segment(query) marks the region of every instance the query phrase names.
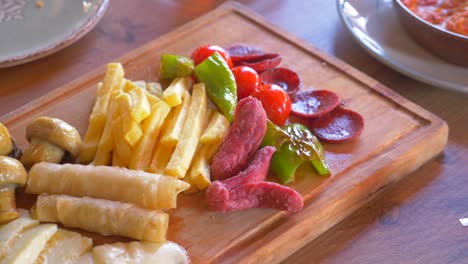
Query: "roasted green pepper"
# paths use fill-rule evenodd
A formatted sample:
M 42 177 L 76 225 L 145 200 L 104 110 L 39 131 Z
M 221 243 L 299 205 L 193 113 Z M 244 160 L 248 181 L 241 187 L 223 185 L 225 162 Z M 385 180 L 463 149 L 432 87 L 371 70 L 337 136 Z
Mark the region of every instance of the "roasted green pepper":
M 194 64 L 193 60 L 187 57 L 170 54 L 162 54 L 160 61 L 160 78 L 163 79 L 170 80 L 174 79 L 178 77 L 185 77 L 191 75 L 194 68 Z
M 226 118 L 231 122 L 233 121 L 234 114 L 237 102 L 237 89 L 234 75 L 223 58 L 216 51 L 213 54 L 195 67 L 195 74 L 199 81 L 205 83 L 208 96 Z
M 266 134 L 262 142 L 262 146 L 274 146 L 277 150 L 272 158 L 270 168 L 277 176 L 281 181 L 284 184 L 294 181 L 297 168 L 305 162 L 310 161 L 312 165 L 319 175 L 328 175 L 330 172 L 325 160 L 323 147 L 315 136 L 302 124 L 295 123 L 287 125 L 281 128 L 269 121 L 268 121 Z

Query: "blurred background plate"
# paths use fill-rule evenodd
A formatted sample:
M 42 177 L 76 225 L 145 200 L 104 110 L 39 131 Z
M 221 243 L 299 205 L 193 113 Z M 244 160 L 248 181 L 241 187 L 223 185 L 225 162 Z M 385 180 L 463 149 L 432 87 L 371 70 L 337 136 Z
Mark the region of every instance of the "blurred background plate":
M 103 15 L 108 5 L 109 0 L 44 0 L 40 1 L 32 0 L 0 0 L 0 68 L 12 66 L 38 59 L 64 48 L 78 40 L 93 28 Z
M 362 46 L 372 55 L 386 65 L 410 77 L 431 85 L 468 92 L 468 68 L 448 63 L 430 53 L 417 44 L 406 32 L 400 23 L 396 11 L 393 6 L 392 0 L 337 0 L 338 9 L 341 19 L 358 43 Z

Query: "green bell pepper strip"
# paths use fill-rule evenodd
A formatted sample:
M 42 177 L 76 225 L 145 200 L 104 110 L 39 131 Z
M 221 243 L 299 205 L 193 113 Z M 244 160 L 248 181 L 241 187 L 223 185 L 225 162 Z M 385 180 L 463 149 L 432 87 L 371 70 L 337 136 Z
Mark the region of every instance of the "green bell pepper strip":
M 226 118 L 231 122 L 233 121 L 237 100 L 237 89 L 234 75 L 225 61 L 216 51 L 213 54 L 195 67 L 195 74 L 199 81 L 205 83 L 208 96 Z
M 286 184 L 294 181 L 295 177 L 295 173 L 298 167 L 304 163 L 304 160 L 299 156 L 297 156 L 293 146 L 288 142 L 283 144 L 279 150 L 273 156 L 270 164 L 270 168 L 273 173 L 278 177 L 283 184 Z
M 326 175 L 331 174 L 325 160 L 324 151 L 323 147 L 318 140 L 304 125 L 296 123 L 290 124 L 281 128 L 269 121 L 268 121 L 266 134 L 262 142 L 262 146 L 274 146 L 277 150 L 272 158 L 270 168 L 273 173 L 275 173 L 280 180 L 284 184 L 294 181 L 297 168 L 305 162 L 310 161 L 312 165 L 319 175 Z
M 162 54 L 160 61 L 160 79 L 170 80 L 174 79 L 178 77 L 183 77 L 190 76 L 194 69 L 194 63 L 192 59 L 187 57 L 177 55 L 169 54 Z
M 325 161 L 325 156 L 324 149 L 320 142 L 313 134 L 308 128 L 301 124 L 297 123 L 293 123 L 283 127 L 286 131 L 292 138 L 293 144 L 293 149 L 295 149 L 297 154 L 298 155 L 302 156 L 305 161 L 309 160 L 319 175 L 326 175 L 330 174 L 329 169 Z

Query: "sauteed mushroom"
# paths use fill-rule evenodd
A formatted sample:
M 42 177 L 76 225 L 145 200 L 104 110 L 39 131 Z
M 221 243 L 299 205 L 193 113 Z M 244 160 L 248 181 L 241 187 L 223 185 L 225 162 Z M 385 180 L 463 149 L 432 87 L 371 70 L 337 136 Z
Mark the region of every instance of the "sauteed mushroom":
M 21 158 L 21 161 L 25 167 L 29 168 L 35 164 L 43 161 L 53 163 L 60 163 L 66 154 L 70 155 L 72 159 L 75 159 L 79 153 L 79 148 L 81 144 L 81 138 L 78 131 L 74 127 L 59 119 L 47 117 L 38 117 L 28 124 L 26 131 L 26 137 L 30 144 Z
M 25 169 L 21 163 L 16 159 L 4 156 L 0 156 L 0 224 L 5 223 L 17 218 L 19 215 L 16 209 L 15 190 L 16 186 L 22 186 L 26 183 L 27 177 L 27 173 Z
M 11 137 L 7 128 L 1 123 L 0 124 L 0 156 L 7 156 L 18 159 L 21 155 L 21 151 L 14 141 Z

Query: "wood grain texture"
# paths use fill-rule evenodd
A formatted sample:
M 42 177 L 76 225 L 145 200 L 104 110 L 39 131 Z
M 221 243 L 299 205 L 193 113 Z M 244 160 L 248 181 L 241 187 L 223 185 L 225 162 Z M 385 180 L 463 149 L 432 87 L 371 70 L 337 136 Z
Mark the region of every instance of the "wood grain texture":
M 236 4 L 227 4 L 116 60 L 124 63 L 127 77 L 133 79 L 155 80 L 159 64 L 159 58 L 162 52 L 189 54 L 193 48 L 205 43 L 216 43 L 224 46 L 240 42 L 254 43 L 260 49 L 278 52 L 284 56 L 283 66 L 294 69 L 301 75 L 304 87 L 328 88 L 338 93 L 346 106 L 361 113 L 366 121 L 366 127 L 359 140 L 343 145 L 325 145 L 327 159 L 334 175 L 330 178 L 321 178 L 308 172 L 300 175 L 293 187 L 303 195 L 306 206 L 302 213 L 292 215 L 272 210 L 262 209 L 223 214 L 208 211 L 202 194 L 181 196 L 179 207 L 171 216 L 169 239 L 185 247 L 194 263 L 275 263 L 280 262 L 356 210 L 386 187 L 396 182 L 408 173 L 413 171 L 442 150 L 446 143 L 448 129 L 443 121 L 348 65 L 321 52 L 295 36 L 268 24 L 263 18 Z M 95 85 L 103 76 L 104 66 L 64 86 L 52 93 L 1 118 L 22 147 L 26 144 L 24 137 L 24 128 L 30 119 L 41 114 L 61 118 L 73 124 L 83 135 L 94 97 Z M 17 204 L 28 206 L 34 197 L 21 195 Z M 97 244 L 115 240 L 92 235 Z
M 421 83 L 406 77 L 385 66 L 366 53 L 354 40 L 341 23 L 336 11 L 335 1 L 312 0 L 308 1 L 240 0 L 271 22 L 302 38 L 327 53 L 337 57 L 389 87 L 406 98 L 436 114 L 448 123 L 450 131 L 448 144 L 443 154 L 381 193 L 380 197 L 369 203 L 285 260 L 284 263 L 373 263 L 468 263 L 466 230 L 458 222 L 458 218 L 467 217 L 468 181 L 466 175 L 468 160 L 468 109 L 466 105 L 468 95 L 442 89 Z M 112 1 L 108 11 L 96 28 L 75 44 L 53 55 L 35 62 L 9 69 L 0 69 L 0 115 L 7 113 L 48 92 L 54 90 L 150 40 L 155 38 L 212 9 L 224 1 L 205 1 L 194 0 L 166 1 L 134 0 L 131 5 L 126 1 Z

